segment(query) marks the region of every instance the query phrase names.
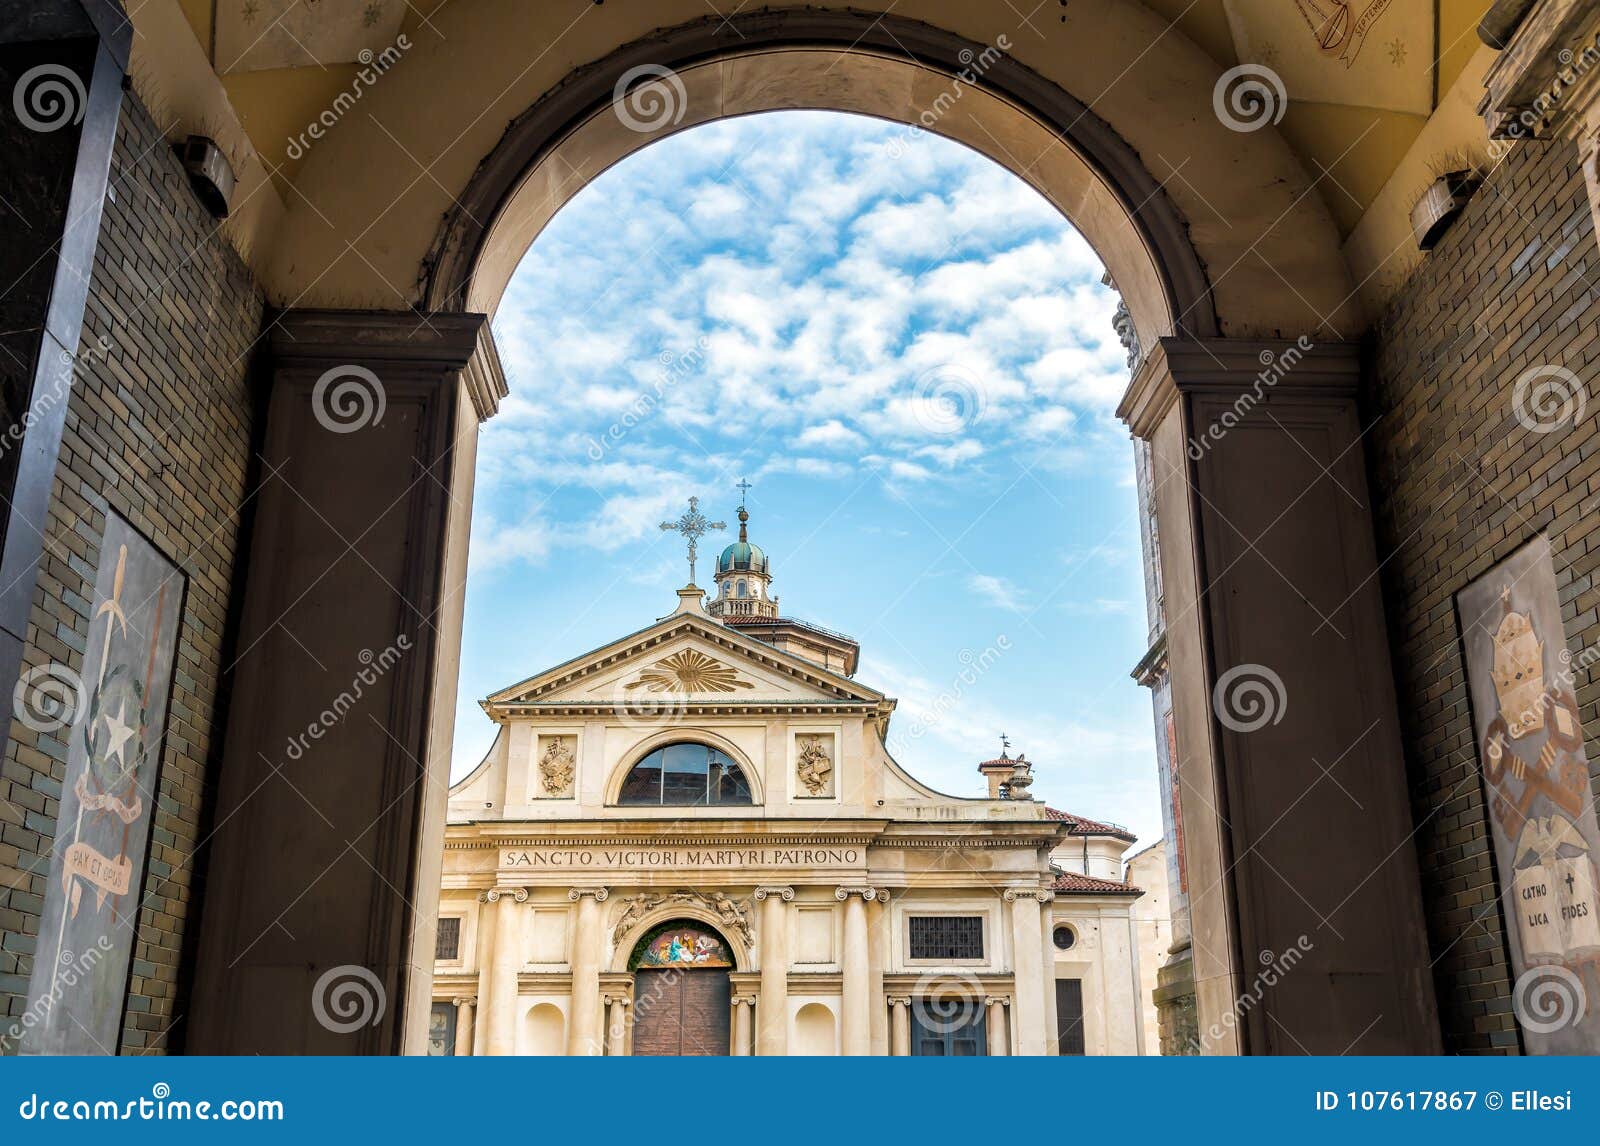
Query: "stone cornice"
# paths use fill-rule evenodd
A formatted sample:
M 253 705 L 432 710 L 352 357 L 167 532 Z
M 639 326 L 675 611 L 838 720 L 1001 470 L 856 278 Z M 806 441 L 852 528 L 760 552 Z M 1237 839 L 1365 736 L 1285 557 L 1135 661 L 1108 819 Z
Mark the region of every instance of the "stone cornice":
M 463 377 L 470 397 L 480 422 L 492 417 L 497 411 L 501 399 L 508 395 L 509 390 L 490 323 L 485 322 L 478 331 L 477 348 L 467 363 Z
M 400 369 L 461 370 L 479 348 L 481 329 L 486 325 L 487 316 L 479 313 L 366 310 L 290 309 L 276 313 L 270 322 L 267 338 L 275 362 L 320 367 L 355 363 L 373 365 L 389 363 Z
M 698 716 L 763 715 L 876 715 L 886 710 L 879 702 L 810 700 L 792 701 L 773 700 L 721 701 L 654 701 L 649 696 L 629 700 L 627 717 L 633 723 L 647 723 L 651 718 L 652 705 L 659 710 L 664 724 Z M 485 708 L 493 718 L 507 720 L 522 716 L 613 717 L 618 716 L 618 706 L 609 702 L 530 701 L 501 703 Z
M 1545 138 L 1582 132 L 1600 94 L 1600 11 L 1591 0 L 1540 0 L 1522 19 L 1512 38 L 1485 75 L 1485 92 L 1478 109 L 1492 138 Z
M 906 849 L 955 849 L 968 850 L 1046 846 L 1068 833 L 1068 825 L 1058 821 L 1009 821 L 983 824 L 984 833 L 973 832 L 974 824 L 959 824 L 961 831 L 953 832 L 949 823 L 895 824 L 893 832 L 858 823 L 833 826 L 805 820 L 770 832 L 720 829 L 717 821 L 703 821 L 706 829 L 696 831 L 675 820 L 670 831 L 651 830 L 650 821 L 563 821 L 552 822 L 496 821 L 448 825 L 445 850 L 482 850 L 502 848 L 615 846 L 620 847 L 651 846 L 669 848 L 830 845 Z
M 564 688 L 689 633 L 731 654 L 831 695 L 835 699 L 873 708 L 894 708 L 894 701 L 853 681 L 812 666 L 800 658 L 778 651 L 706 617 L 683 613 L 604 647 L 605 655 L 586 654 L 498 692 L 481 704 L 491 718 L 502 719 L 512 707 L 530 704 L 530 699 Z M 606 712 L 615 712 L 615 704 L 605 701 L 576 702 L 580 705 L 592 705 Z
M 1354 342 L 1283 339 L 1164 337 L 1147 353 L 1116 412 L 1137 437 L 1148 439 L 1182 393 L 1211 393 L 1231 397 L 1260 387 L 1277 394 L 1296 394 L 1346 398 L 1356 394 L 1360 378 L 1359 346 Z

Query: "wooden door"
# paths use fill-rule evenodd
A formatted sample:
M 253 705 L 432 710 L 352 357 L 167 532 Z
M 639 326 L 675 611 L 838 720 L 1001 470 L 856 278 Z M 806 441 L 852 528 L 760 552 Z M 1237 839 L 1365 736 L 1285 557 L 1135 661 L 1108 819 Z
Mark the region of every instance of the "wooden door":
M 728 971 L 707 969 L 693 970 L 671 969 L 641 969 L 636 973 L 632 1054 L 636 1056 L 725 1056 L 729 1054 L 731 989 Z

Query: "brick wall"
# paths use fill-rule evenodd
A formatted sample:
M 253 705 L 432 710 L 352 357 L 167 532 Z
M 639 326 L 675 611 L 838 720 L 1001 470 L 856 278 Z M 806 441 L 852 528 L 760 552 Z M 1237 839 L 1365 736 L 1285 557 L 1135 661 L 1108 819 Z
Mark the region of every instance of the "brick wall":
M 130 92 L 126 99 L 111 174 L 115 199 L 107 201 L 46 537 L 45 560 L 33 605 L 27 662 L 81 668 L 105 507 L 122 515 L 187 572 L 188 582 L 144 893 L 121 1043 L 126 1051 L 163 1050 L 175 1020 L 174 999 L 178 962 L 195 901 L 192 856 L 199 839 L 207 760 L 221 731 L 217 687 L 250 458 L 253 415 L 246 369 L 262 320 L 263 300 L 250 275 L 191 192 L 186 175 L 153 121 Z M 22 1014 L 65 767 L 66 732 L 36 733 L 15 720 L 0 776 L 0 991 L 7 1015 Z
M 1378 326 L 1366 402 L 1367 454 L 1376 501 L 1378 542 L 1404 733 L 1445 1048 L 1449 1052 L 1518 1052 L 1510 995 L 1511 979 L 1492 863 L 1492 847 L 1470 718 L 1453 594 L 1541 530 L 1550 531 L 1566 636 L 1573 650 L 1600 642 L 1600 595 L 1593 583 L 1600 556 L 1594 500 L 1600 489 L 1600 394 L 1595 363 L 1600 350 L 1600 256 L 1574 145 L 1528 141 L 1519 145 L 1490 177 Z M 1512 395 L 1517 376 L 1538 364 L 1561 364 L 1581 377 L 1591 398 L 1582 423 L 1541 435 L 1525 429 L 1514 416 Z M 1576 680 L 1592 775 L 1600 761 L 1599 681 L 1590 673 Z

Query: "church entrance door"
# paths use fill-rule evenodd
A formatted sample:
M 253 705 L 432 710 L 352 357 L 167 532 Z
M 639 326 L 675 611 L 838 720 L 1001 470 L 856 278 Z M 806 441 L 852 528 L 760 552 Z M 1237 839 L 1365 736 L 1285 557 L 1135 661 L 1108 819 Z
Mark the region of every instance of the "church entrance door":
M 730 985 L 728 971 L 665 968 L 639 972 L 636 979 L 633 1054 L 640 1056 L 727 1056 L 730 1051 Z
M 722 937 L 698 924 L 676 921 L 656 926 L 639 942 L 630 958 L 630 968 L 635 972 L 632 1053 L 637 1056 L 727 1056 L 730 1052 L 731 970 L 734 964 Z

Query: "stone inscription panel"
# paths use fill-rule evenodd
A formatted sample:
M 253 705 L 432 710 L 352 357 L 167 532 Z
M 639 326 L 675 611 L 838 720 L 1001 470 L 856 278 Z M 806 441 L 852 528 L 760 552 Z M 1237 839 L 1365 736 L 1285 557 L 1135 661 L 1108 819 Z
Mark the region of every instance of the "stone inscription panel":
M 867 849 L 858 845 L 834 846 L 828 845 L 696 847 L 599 845 L 591 847 L 550 847 L 502 848 L 499 869 L 517 871 L 700 871 L 742 869 L 821 869 L 864 868 Z

